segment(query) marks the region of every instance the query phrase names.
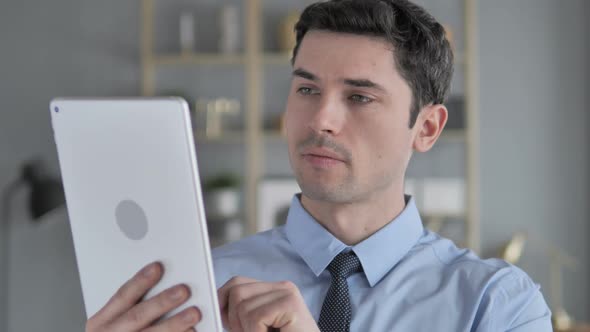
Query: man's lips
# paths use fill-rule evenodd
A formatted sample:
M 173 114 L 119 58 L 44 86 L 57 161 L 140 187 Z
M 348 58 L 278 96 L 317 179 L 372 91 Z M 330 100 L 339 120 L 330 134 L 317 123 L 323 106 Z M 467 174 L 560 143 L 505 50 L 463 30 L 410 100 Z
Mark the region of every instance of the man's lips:
M 323 160 L 327 162 L 345 162 L 344 158 L 338 154 L 332 151 L 326 149 L 318 148 L 308 149 L 302 152 L 302 156 L 307 159 L 318 161 Z

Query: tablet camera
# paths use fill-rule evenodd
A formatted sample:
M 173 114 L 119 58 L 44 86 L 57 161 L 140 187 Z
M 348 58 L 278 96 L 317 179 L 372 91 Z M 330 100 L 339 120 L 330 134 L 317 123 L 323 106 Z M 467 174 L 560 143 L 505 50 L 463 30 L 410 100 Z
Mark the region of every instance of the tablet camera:
M 59 113 L 60 110 L 59 107 L 55 106 L 54 108 L 54 112 L 57 113 Z

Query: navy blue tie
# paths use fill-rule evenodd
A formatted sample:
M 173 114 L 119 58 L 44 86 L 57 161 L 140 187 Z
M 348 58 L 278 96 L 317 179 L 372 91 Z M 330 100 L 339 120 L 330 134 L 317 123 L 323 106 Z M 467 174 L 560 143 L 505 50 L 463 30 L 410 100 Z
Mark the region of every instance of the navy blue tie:
M 352 314 L 347 279 L 352 274 L 362 271 L 362 267 L 358 257 L 351 251 L 347 253 L 342 252 L 334 258 L 327 268 L 332 276 L 332 282 L 323 304 L 318 322 L 318 326 L 322 332 L 349 332 Z

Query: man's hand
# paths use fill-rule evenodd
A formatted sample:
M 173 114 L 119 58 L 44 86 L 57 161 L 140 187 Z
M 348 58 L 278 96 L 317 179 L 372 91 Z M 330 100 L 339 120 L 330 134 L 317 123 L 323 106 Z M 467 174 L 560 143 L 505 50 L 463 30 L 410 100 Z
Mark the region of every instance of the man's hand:
M 319 331 L 316 323 L 308 309 L 297 287 L 292 283 L 287 281 L 272 283 L 259 281 L 243 277 L 234 277 L 218 290 L 219 301 L 224 328 L 232 332 L 267 332 L 273 329 L 278 329 L 282 332 L 298 332 L 303 331 L 308 332 Z
M 188 308 L 169 318 L 154 324 L 154 322 L 186 301 L 190 296 L 189 289 L 184 285 L 178 285 L 168 289 L 146 301 L 140 302 L 142 298 L 161 278 L 163 274 L 163 267 L 158 263 L 152 263 L 144 268 L 122 286 L 103 308 L 86 322 L 86 332 L 122 332 L 139 331 L 152 332 L 193 331 L 192 327 L 202 318 L 198 309 L 194 307 Z

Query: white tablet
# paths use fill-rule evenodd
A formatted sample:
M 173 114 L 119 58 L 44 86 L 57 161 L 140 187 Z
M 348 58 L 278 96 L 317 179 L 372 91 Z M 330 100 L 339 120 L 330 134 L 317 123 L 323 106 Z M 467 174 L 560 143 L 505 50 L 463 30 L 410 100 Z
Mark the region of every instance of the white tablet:
M 203 319 L 197 326 L 200 331 L 222 331 L 197 165 L 196 156 L 187 102 L 179 98 L 142 99 L 58 99 L 51 101 L 50 110 L 66 197 L 67 205 L 87 317 L 94 315 L 123 284 L 146 264 L 155 261 L 163 262 L 165 273 L 162 280 L 147 294 L 148 298 L 175 284 L 184 283 L 190 287 L 192 295 L 189 301 L 169 315 L 174 314 L 191 305 L 199 306 Z

